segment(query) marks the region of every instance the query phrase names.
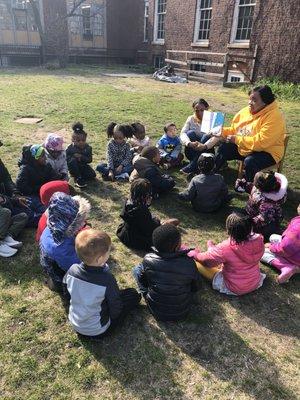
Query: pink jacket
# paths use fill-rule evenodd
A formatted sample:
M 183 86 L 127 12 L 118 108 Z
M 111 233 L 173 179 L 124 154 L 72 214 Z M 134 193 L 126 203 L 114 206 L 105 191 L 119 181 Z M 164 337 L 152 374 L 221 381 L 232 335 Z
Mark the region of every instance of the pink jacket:
M 280 256 L 284 258 L 291 263 L 300 266 L 300 216 L 299 216 L 292 219 L 289 224 L 287 228 L 282 235 L 282 239 L 280 243 L 274 243 L 270 245 L 270 251 L 276 255 Z
M 195 259 L 207 267 L 211 267 L 223 264 L 222 272 L 226 286 L 235 294 L 240 295 L 248 293 L 256 289 L 260 281 L 260 275 L 259 262 L 264 252 L 264 246 L 263 237 L 258 234 L 254 234 L 249 240 L 238 245 L 229 238 L 217 245 L 210 245 L 207 252 L 197 254 Z

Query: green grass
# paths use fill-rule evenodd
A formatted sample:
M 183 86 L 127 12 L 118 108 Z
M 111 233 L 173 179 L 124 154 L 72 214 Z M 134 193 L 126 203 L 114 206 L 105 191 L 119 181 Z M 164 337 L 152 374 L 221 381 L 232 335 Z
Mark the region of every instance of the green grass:
M 259 291 L 240 298 L 229 298 L 214 292 L 208 283 L 203 282 L 198 305 L 194 305 L 189 318 L 184 322 L 173 324 L 157 323 L 148 312 L 144 304 L 128 318 L 121 330 L 98 345 L 80 342 L 67 323 L 65 311 L 59 297 L 45 288 L 38 257 L 38 248 L 33 238 L 34 232 L 29 230 L 23 234 L 24 246 L 18 257 L 0 261 L 0 397 L 4 399 L 182 399 L 283 399 L 296 400 L 299 396 L 299 385 L 296 376 L 298 359 L 297 342 L 299 335 L 299 278 L 294 278 L 288 285 L 278 286 L 275 281 L 276 272 L 261 266 L 267 277 L 266 283 Z M 0 149 L 1 157 L 15 178 L 20 148 L 25 143 L 42 142 L 48 131 L 62 130 L 68 144 L 70 137 L 70 125 L 77 120 L 83 121 L 94 150 L 94 165 L 105 158 L 106 139 L 105 128 L 110 121 L 122 122 L 141 121 L 146 125 L 148 133 L 154 140 L 159 137 L 166 122 L 173 121 L 180 127 L 191 112 L 191 101 L 198 97 L 204 97 L 214 109 L 226 111 L 228 123 L 234 114 L 247 103 L 247 97 L 242 91 L 201 84 L 173 85 L 156 82 L 147 77 L 107 77 L 102 69 L 73 67 L 63 71 L 49 71 L 37 69 L 13 69 L 0 71 L 0 115 L 1 137 L 5 145 Z M 140 261 L 140 257 L 119 243 L 114 233 L 119 222 L 118 216 L 124 197 L 128 195 L 128 184 L 104 183 L 99 179 L 83 193 L 92 203 L 91 224 L 109 233 L 113 239 L 112 268 L 121 287 L 132 285 L 131 268 Z M 178 201 L 175 192 L 153 204 L 152 210 L 162 218 L 177 217 L 182 221 L 184 242 L 204 248 L 207 239 L 219 241 L 225 238 L 224 223 L 230 207 L 212 215 L 195 214 L 189 206 Z M 283 100 L 279 103 L 286 116 L 291 137 L 284 169 L 290 183 L 289 201 L 284 206 L 286 221 L 295 215 L 300 192 L 299 164 L 300 102 Z M 34 126 L 20 125 L 13 121 L 18 117 L 28 115 L 43 117 L 43 123 Z M 231 186 L 236 176 L 236 167 L 234 163 L 226 174 L 226 180 Z M 232 201 L 232 206 L 242 207 L 246 200 L 246 195 L 239 195 Z M 185 181 L 175 172 L 178 190 L 184 187 Z

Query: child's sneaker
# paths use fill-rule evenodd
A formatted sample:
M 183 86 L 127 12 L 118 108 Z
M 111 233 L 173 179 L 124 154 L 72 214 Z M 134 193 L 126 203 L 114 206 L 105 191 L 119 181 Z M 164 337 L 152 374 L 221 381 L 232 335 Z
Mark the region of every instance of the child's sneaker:
M 167 170 L 171 168 L 171 164 L 169 163 L 164 163 L 162 166 L 164 170 Z
M 0 241 L 0 256 L 3 257 L 10 257 L 16 254 L 18 250 L 18 249 L 13 248 L 4 243 L 2 242 L 4 241 Z
M 22 242 L 14 240 L 9 234 L 8 236 L 6 236 L 4 240 L 1 242 L 4 244 L 8 245 L 8 246 L 13 248 L 18 249 L 22 247 Z
M 239 193 L 243 193 L 247 190 L 245 190 L 246 181 L 243 177 L 243 179 L 237 179 L 235 183 L 234 190 Z
M 118 181 L 128 181 L 129 179 L 129 174 L 127 173 L 122 173 L 122 174 L 115 176 L 115 179 Z
M 281 270 L 281 274 L 277 277 L 277 282 L 280 284 L 287 282 L 288 282 L 291 277 L 295 274 L 300 273 L 300 268 L 296 266 L 291 266 L 293 265 L 285 267 L 284 266 Z
M 75 186 L 79 188 L 83 188 L 87 187 L 87 185 L 86 181 L 82 178 L 77 178 L 75 181 Z

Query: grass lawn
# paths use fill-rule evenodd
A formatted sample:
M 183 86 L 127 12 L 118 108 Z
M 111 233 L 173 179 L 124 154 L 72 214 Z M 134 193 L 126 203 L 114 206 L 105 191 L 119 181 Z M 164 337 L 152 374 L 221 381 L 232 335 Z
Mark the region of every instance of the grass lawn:
M 275 280 L 277 273 L 266 267 L 261 268 L 268 275 L 264 286 L 256 292 L 239 298 L 225 297 L 212 290 L 209 283 L 203 282 L 198 305 L 194 306 L 188 320 L 177 324 L 157 322 L 148 312 L 144 303 L 125 323 L 121 330 L 97 345 L 86 344 L 79 340 L 67 323 L 67 318 L 59 296 L 45 288 L 33 231 L 29 230 L 24 233 L 24 247 L 18 256 L 8 260 L 0 259 L 0 399 L 7 399 L 197 399 L 224 399 L 299 400 L 299 392 L 297 340 L 299 336 L 299 277 L 293 278 L 287 285 L 279 286 Z M 14 178 L 17 172 L 17 162 L 22 144 L 42 142 L 49 131 L 60 130 L 69 144 L 71 134 L 70 125 L 78 120 L 83 122 L 94 151 L 94 165 L 105 158 L 106 139 L 105 128 L 110 121 L 123 122 L 141 121 L 146 125 L 148 134 L 156 140 L 161 134 L 163 125 L 172 120 L 180 128 L 191 111 L 191 101 L 203 96 L 215 110 L 226 111 L 228 122 L 235 112 L 247 104 L 247 95 L 240 90 L 202 84 L 174 85 L 156 82 L 146 76 L 128 77 L 115 77 L 102 75 L 96 68 L 71 68 L 65 71 L 44 71 L 33 69 L 4 70 L 0 71 L 0 138 L 4 143 L 0 155 Z M 91 222 L 94 227 L 104 229 L 113 239 L 112 268 L 121 287 L 134 285 L 130 269 L 142 259 L 120 244 L 115 235 L 122 203 L 129 190 L 128 184 L 106 183 L 99 178 L 82 193 L 92 204 Z M 182 221 L 185 243 L 204 247 L 208 239 L 219 241 L 225 238 L 224 223 L 230 207 L 212 215 L 195 214 L 189 205 L 178 201 L 175 192 L 153 203 L 152 210 L 162 218 L 177 217 Z M 300 117 L 300 102 L 283 101 L 279 103 L 286 116 L 291 137 L 284 169 L 290 184 L 289 199 L 284 207 L 286 222 L 295 215 L 300 191 L 299 161 Z M 13 122 L 18 117 L 30 115 L 42 117 L 44 121 L 37 125 L 23 125 Z M 236 166 L 233 162 L 225 177 L 231 187 L 236 175 Z M 247 195 L 236 195 L 231 206 L 243 207 Z M 184 178 L 174 172 L 177 182 L 177 192 L 185 186 Z

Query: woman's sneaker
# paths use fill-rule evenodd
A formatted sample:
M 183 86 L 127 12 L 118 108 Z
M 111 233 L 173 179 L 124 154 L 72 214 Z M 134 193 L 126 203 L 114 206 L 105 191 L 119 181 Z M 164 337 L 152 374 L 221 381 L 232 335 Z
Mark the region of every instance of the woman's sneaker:
M 87 185 L 86 181 L 82 178 L 77 178 L 75 181 L 75 186 L 79 188 L 83 188 L 87 187 Z

